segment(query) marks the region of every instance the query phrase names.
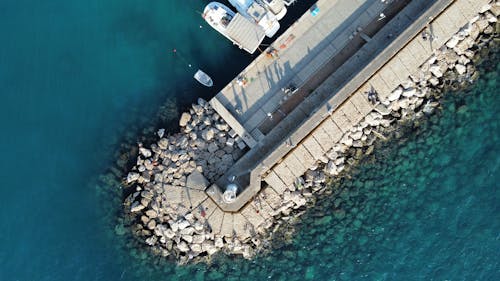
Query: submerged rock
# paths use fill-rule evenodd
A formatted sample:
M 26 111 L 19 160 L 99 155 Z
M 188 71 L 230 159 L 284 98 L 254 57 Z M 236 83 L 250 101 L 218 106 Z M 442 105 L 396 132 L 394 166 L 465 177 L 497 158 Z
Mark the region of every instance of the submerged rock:
M 430 114 L 435 110 L 433 109 L 439 105 L 437 102 L 432 102 L 428 101 L 424 106 L 422 111 L 426 114 Z
M 157 135 L 161 138 L 163 137 L 165 133 L 165 129 L 162 128 L 157 131 Z
M 120 236 L 125 235 L 126 231 L 127 231 L 124 225 L 122 224 L 117 224 L 115 227 L 115 233 Z

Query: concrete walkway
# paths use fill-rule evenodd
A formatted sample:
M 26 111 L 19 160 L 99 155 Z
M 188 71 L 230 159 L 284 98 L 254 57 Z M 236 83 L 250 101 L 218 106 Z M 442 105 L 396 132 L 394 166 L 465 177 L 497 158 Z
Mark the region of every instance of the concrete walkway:
M 221 116 L 232 115 L 237 123 L 227 123 L 232 127 L 238 127 L 243 130 L 236 132 L 241 136 L 246 133 L 252 137 L 247 144 L 252 147 L 253 139 L 257 141 L 264 136 L 257 128 L 266 118 L 268 113 L 275 112 L 284 97 L 284 93 L 281 89 L 291 84 L 302 85 L 316 72 L 348 43 L 349 39 L 359 26 L 365 25 L 380 13 L 385 6 L 378 0 L 355 0 L 351 1 L 333 0 L 319 0 L 316 5 L 321 11 L 314 17 L 310 12 L 306 13 L 266 50 L 275 49 L 276 53 L 274 57 L 263 53 L 254 61 L 237 77 L 225 87 L 221 91 L 215 98 L 216 102 L 224 106 L 227 112 L 222 112 Z M 238 77 L 243 78 L 244 82 L 238 83 Z

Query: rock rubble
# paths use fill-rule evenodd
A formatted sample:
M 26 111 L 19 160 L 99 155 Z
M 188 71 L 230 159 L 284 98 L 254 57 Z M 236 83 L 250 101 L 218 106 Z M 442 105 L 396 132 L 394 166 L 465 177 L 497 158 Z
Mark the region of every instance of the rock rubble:
M 197 104 L 193 105 L 189 113 L 183 113 L 179 122 L 182 131 L 175 135 L 165 136 L 165 131 L 160 129 L 157 134 L 159 139 L 148 148 L 139 143 L 139 153 L 136 164 L 128 174 L 125 180 L 126 185 L 133 191 L 124 201 L 125 211 L 133 233 L 146 244 L 152 247 L 154 252 L 163 256 L 175 256 L 179 262 L 184 262 L 202 253 L 213 254 L 228 244 L 211 234 L 208 226 L 203 223 L 203 219 L 195 216 L 196 212 L 184 204 L 182 196 L 186 195 L 185 190 L 189 187 L 190 202 L 197 206 L 205 197 L 203 192 L 209 184 L 218 179 L 245 152 L 239 147 L 245 148 L 243 141 L 235 134 L 229 132 L 230 128 L 211 107 L 209 103 L 200 98 Z M 242 253 L 249 253 L 244 248 Z

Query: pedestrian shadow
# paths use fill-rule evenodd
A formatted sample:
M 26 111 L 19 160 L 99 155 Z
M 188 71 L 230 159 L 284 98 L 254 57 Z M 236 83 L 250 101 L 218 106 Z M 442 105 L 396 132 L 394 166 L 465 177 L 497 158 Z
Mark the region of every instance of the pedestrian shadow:
M 248 102 L 246 94 L 244 88 L 241 87 L 241 91 L 239 93 L 236 88 L 241 86 L 234 84 L 232 86 L 233 95 L 235 103 L 234 112 L 236 117 L 241 120 L 243 117 L 242 115 L 243 111 L 243 107 L 248 108 Z

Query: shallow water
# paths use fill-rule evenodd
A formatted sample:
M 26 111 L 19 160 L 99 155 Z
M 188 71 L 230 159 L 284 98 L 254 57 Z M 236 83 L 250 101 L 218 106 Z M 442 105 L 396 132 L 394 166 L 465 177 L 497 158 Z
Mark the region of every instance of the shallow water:
M 500 97 L 497 90 L 500 65 L 497 60 L 496 70 L 483 76 L 472 89 L 464 92 L 449 93 L 443 102 L 444 110 L 431 118 L 402 139 L 386 144 L 352 174 L 352 179 L 344 180 L 334 185 L 336 196 L 323 199 L 317 209 L 309 214 L 309 220 L 317 221 L 318 210 L 331 215 L 331 221 L 321 224 L 322 230 L 309 230 L 305 221 L 294 247 L 306 246 L 323 258 L 320 263 L 309 268 L 316 278 L 323 280 L 494 280 L 500 279 L 500 263 L 497 256 L 500 251 L 500 222 L 497 217 L 500 206 L 500 194 L 498 183 L 500 179 L 500 124 L 499 113 Z M 321 241 L 321 246 L 309 246 L 314 240 Z
M 353 179 L 344 181 L 339 185 L 347 190 L 337 196 L 325 197 L 307 214 L 290 244 L 254 261 L 221 259 L 210 266 L 202 265 L 182 267 L 163 263 L 158 266 L 140 252 L 123 247 L 124 238 L 114 234 L 112 222 L 121 202 L 95 179 L 115 161 L 113 154 L 125 137 L 133 140 L 152 119 L 161 104 L 167 102 L 171 108 L 165 120 L 175 119 L 180 110 L 199 96 L 207 98 L 236 74 L 251 58 L 215 32 L 209 32 L 197 12 L 207 1 L 74 1 L 35 2 L 6 0 L 0 3 L 0 90 L 2 101 L 0 113 L 2 200 L 0 207 L 0 280 L 349 280 L 416 280 L 420 279 L 499 280 L 500 224 L 499 219 L 499 131 L 498 59 L 471 91 L 449 96 L 442 113 L 403 140 L 395 142 L 380 150 L 353 174 Z M 201 67 L 214 78 L 216 88 L 208 91 L 194 82 L 188 63 Z M 178 49 L 178 56 L 173 55 L 172 48 Z

